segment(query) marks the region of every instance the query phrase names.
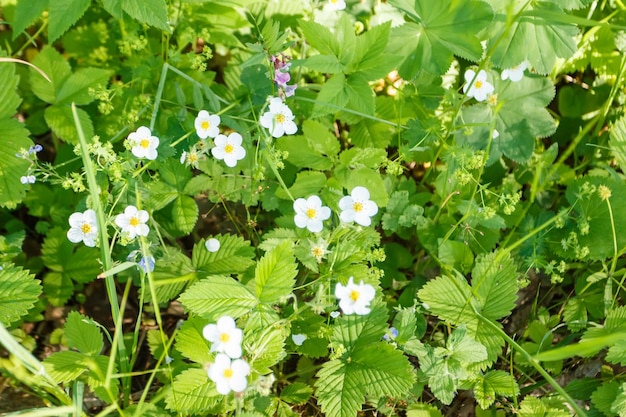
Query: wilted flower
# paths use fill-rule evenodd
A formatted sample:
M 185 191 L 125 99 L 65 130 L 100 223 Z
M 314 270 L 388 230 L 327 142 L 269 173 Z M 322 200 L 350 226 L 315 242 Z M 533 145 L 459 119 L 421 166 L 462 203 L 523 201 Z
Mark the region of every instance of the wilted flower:
M 159 139 L 155 136 L 153 136 L 149 128 L 142 126 L 128 136 L 128 143 L 132 146 L 131 151 L 136 158 L 145 158 L 149 160 L 153 160 L 156 159 L 158 155 L 157 148 L 159 144 Z
M 198 163 L 200 159 L 200 157 L 194 146 L 189 152 L 185 151 L 184 150 L 180 158 L 180 163 L 183 164 L 196 168 L 198 167 Z
M 312 245 L 311 249 L 311 253 L 318 263 L 320 263 L 325 255 L 329 253 L 331 253 L 326 249 L 328 248 L 328 244 L 325 240 L 320 240 L 316 243 Z
M 215 145 L 211 150 L 212 155 L 217 159 L 223 160 L 228 167 L 234 167 L 237 165 L 237 161 L 243 159 L 246 155 L 245 149 L 241 146 L 242 140 L 242 136 L 236 132 L 232 132 L 228 137 L 220 133 L 214 140 Z
M 314 195 L 307 199 L 301 198 L 296 199 L 293 204 L 293 207 L 296 213 L 294 217 L 294 221 L 297 227 L 302 228 L 306 228 L 312 232 L 320 232 L 323 228 L 323 221 L 329 218 L 331 214 L 330 208 L 323 206 L 320 198 Z
M 212 342 L 211 351 L 223 353 L 234 359 L 241 357 L 242 353 L 241 342 L 242 342 L 243 334 L 242 330 L 236 327 L 235 320 L 229 316 L 222 316 L 217 322 L 216 324 L 209 324 L 204 327 L 203 331 L 203 335 L 208 341 Z
M 484 70 L 480 70 L 477 75 L 473 70 L 467 70 L 464 75 L 466 83 L 463 87 L 463 92 L 466 93 L 467 97 L 473 97 L 480 102 L 486 100 L 487 96 L 494 92 L 494 86 L 487 81 L 487 74 Z
M 291 135 L 297 131 L 297 126 L 293 121 L 295 117 L 287 105 L 283 103 L 279 97 L 270 98 L 269 110 L 261 116 L 260 121 L 261 126 L 268 129 L 271 135 L 276 138 L 281 137 L 285 134 Z
M 122 233 L 129 239 L 133 239 L 137 236 L 147 236 L 149 232 L 149 227 L 145 224 L 149 219 L 148 213 L 144 210 L 138 210 L 135 206 L 131 205 L 126 207 L 125 212 L 116 216 L 115 220 L 115 224 L 122 229 Z
M 524 72 L 528 68 L 528 63 L 525 59 L 523 62 L 513 67 L 508 69 L 504 69 L 501 74 L 501 79 L 506 80 L 508 79 L 513 82 L 518 82 L 523 78 Z
M 339 207 L 342 211 L 340 215 L 340 219 L 345 222 L 351 222 L 353 221 L 363 226 L 369 226 L 371 223 L 371 217 L 377 214 L 378 210 L 377 204 L 369 199 L 370 197 L 370 193 L 365 187 L 357 186 L 352 191 L 350 196 L 344 196 L 339 202 Z
M 337 283 L 335 290 L 335 295 L 339 300 L 339 306 L 345 315 L 350 315 L 351 314 L 364 315 L 370 312 L 369 304 L 375 298 L 375 290 L 373 286 L 368 284 L 364 284 L 362 280 L 358 285 L 353 283 L 353 277 L 350 277 L 346 287 L 340 283 Z
M 95 246 L 97 237 L 98 229 L 95 210 L 89 209 L 82 213 L 78 212 L 73 213 L 69 218 L 70 229 L 67 233 L 67 237 L 70 242 L 75 243 L 83 241 L 86 246 L 93 247 Z
M 208 111 L 204 110 L 201 110 L 195 120 L 194 123 L 197 135 L 202 139 L 206 139 L 207 137 L 214 138 L 219 134 L 219 125 L 221 120 L 219 115 L 210 115 Z
M 207 372 L 210 379 L 215 382 L 218 393 L 226 396 L 231 390 L 235 392 L 243 392 L 247 386 L 247 377 L 250 372 L 250 367 L 248 363 L 241 359 L 232 360 L 226 354 L 218 353 L 215 358 L 215 361 L 209 367 Z

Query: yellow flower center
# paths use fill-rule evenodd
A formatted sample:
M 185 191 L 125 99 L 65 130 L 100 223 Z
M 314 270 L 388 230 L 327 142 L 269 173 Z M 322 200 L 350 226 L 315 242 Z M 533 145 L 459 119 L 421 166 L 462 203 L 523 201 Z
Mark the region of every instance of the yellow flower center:
M 229 341 L 230 337 L 231 336 L 227 333 L 221 333 L 219 338 L 222 343 L 227 343 Z
M 201 128 L 204 130 L 205 130 L 209 129 L 210 125 L 211 124 L 207 121 L 203 121 L 201 124 Z
M 136 217 L 131 217 L 129 220 L 129 224 L 132 226 L 136 226 L 140 224 L 140 222 L 138 218 Z
M 143 140 L 142 138 L 140 142 L 139 143 L 140 147 L 141 147 L 145 149 L 149 148 L 150 144 L 150 143 L 149 139 L 145 138 Z
M 231 368 L 228 368 L 223 371 L 223 376 L 226 378 L 231 378 L 233 376 L 233 372 Z
M 275 117 L 275 121 L 280 124 L 283 124 L 286 120 L 285 116 L 282 114 L 277 114 Z
M 198 160 L 198 158 L 197 154 L 193 153 L 190 153 L 187 158 L 190 163 L 196 163 Z
M 482 87 L 483 83 L 482 81 L 478 80 L 477 79 L 474 83 L 474 87 L 477 89 L 480 89 Z
M 497 94 L 491 94 L 490 96 L 489 94 L 488 101 L 489 105 L 494 106 L 496 105 L 498 101 Z
M 352 290 L 350 294 L 350 299 L 354 302 L 355 302 L 359 299 L 360 295 L 359 291 L 355 290 Z
M 228 144 L 224 147 L 224 151 L 229 154 L 233 152 L 234 150 L 234 146 L 232 144 Z
M 359 202 L 355 202 L 353 205 L 353 210 L 358 213 L 359 211 L 360 213 L 363 209 L 364 208 L 363 203 Z
M 314 247 L 312 250 L 312 255 L 316 258 L 322 258 L 324 255 L 324 250 L 323 248 L 318 246 L 319 247 Z
M 86 234 L 91 232 L 91 225 L 87 223 L 84 223 L 81 227 L 82 232 Z
M 315 209 L 314 208 L 310 208 L 306 210 L 306 216 L 310 219 L 312 219 L 316 217 L 316 213 L 317 213 Z

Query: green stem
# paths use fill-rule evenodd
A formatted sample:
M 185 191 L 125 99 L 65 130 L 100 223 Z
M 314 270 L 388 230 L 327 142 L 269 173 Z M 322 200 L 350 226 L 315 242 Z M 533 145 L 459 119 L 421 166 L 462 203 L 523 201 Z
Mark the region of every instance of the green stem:
M 112 262 L 106 225 L 107 221 L 100 199 L 99 187 L 97 183 L 94 167 L 88 151 L 88 146 L 81 123 L 78 116 L 76 106 L 72 103 L 72 112 L 79 139 L 79 146 L 93 207 L 96 213 L 98 227 L 100 251 L 103 270 L 109 270 L 112 266 Z M 119 337 L 122 329 L 118 324 L 120 321 L 120 310 L 118 302 L 115 281 L 113 276 L 107 276 L 105 279 L 106 288 L 110 303 L 113 322 L 116 324 L 114 339 L 117 339 L 119 355 L 120 368 L 123 373 L 128 372 L 128 356 L 124 342 L 123 337 Z M 124 403 L 126 403 L 130 394 L 130 386 L 128 378 L 122 380 L 124 395 Z
M 587 414 L 578 405 L 575 401 L 550 375 L 540 364 L 540 363 L 532 357 L 523 347 L 518 344 L 510 337 L 498 326 L 488 319 L 476 312 L 477 316 L 481 319 L 482 323 L 489 327 L 505 339 L 510 346 L 524 357 L 531 365 L 553 388 L 557 392 L 567 401 L 579 417 L 587 417 Z

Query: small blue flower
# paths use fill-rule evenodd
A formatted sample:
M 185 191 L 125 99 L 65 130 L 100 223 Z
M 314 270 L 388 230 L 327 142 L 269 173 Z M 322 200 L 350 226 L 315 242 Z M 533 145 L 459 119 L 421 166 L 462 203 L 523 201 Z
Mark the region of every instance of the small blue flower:
M 394 327 L 390 327 L 385 335 L 383 335 L 383 340 L 391 340 L 395 339 L 398 335 L 399 334 L 398 330 Z
M 142 257 L 138 264 L 145 273 L 147 273 L 149 269 L 150 272 L 154 271 L 155 265 L 155 258 L 152 256 L 148 256 L 146 257 Z

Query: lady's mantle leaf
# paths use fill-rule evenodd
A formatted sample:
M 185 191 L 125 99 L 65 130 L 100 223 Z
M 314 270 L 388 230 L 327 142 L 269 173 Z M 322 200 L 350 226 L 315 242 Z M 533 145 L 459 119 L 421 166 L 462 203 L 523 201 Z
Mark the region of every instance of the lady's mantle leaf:
M 489 5 L 481 1 L 462 1 L 443 0 L 435 2 L 428 0 L 416 0 L 413 7 L 408 8 L 408 2 L 404 0 L 390 0 L 389 3 L 413 16 L 418 23 L 408 22 L 393 31 L 392 36 L 392 46 L 393 52 L 407 57 L 398 70 L 404 79 L 412 79 L 422 70 L 435 74 L 443 74 L 450 66 L 454 54 L 473 61 L 477 61 L 482 57 L 483 50 L 479 40 L 475 35 L 490 23 L 493 17 L 493 11 Z
M 34 276 L 25 271 L 20 267 L 13 267 L 0 270 L 0 322 L 6 326 L 18 320 L 27 313 L 29 309 L 33 307 L 41 293 L 40 281 L 34 279 Z

